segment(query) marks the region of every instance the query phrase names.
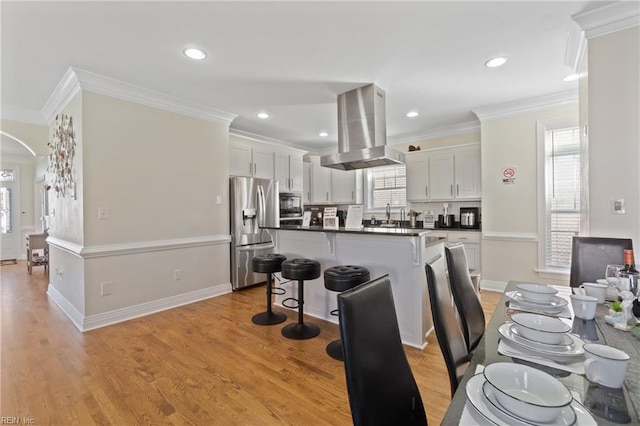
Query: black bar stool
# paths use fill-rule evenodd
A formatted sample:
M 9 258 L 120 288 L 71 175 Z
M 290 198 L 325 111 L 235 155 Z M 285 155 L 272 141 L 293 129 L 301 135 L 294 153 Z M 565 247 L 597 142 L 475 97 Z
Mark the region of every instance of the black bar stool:
M 290 308 L 295 308 L 295 306 L 288 306 L 284 303 L 290 300 L 297 301 L 298 315 L 298 322 L 285 326 L 282 330 L 282 335 L 290 339 L 301 340 L 316 337 L 320 332 L 319 327 L 313 324 L 305 323 L 303 321 L 304 287 L 304 280 L 312 280 L 321 276 L 321 271 L 320 263 L 314 260 L 299 258 L 286 261 L 282 263 L 282 277 L 291 280 L 298 280 L 298 298 L 288 298 L 283 301 L 283 305 Z
M 252 270 L 255 272 L 267 274 L 266 290 L 267 300 L 267 311 L 257 314 L 252 317 L 252 323 L 259 325 L 272 325 L 281 323 L 285 321 L 287 317 L 284 313 L 272 311 L 272 274 L 281 271 L 281 265 L 287 258 L 281 254 L 270 253 L 252 257 Z
M 325 288 L 332 291 L 338 292 L 342 292 L 364 283 L 370 281 L 370 275 L 369 270 L 361 266 L 349 265 L 337 266 L 326 269 L 324 273 Z M 327 354 L 337 360 L 344 361 L 343 352 L 342 341 L 339 339 L 329 343 L 326 348 Z M 338 316 L 338 309 L 331 311 L 331 315 Z

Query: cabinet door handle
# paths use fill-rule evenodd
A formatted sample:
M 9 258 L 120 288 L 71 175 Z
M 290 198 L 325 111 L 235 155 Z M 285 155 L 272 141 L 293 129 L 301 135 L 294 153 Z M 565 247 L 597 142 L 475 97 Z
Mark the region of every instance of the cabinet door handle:
M 253 164 L 252 162 L 247 163 L 249 164 L 249 175 L 251 175 L 252 174 Z
M 326 201 L 329 201 L 329 195 L 327 191 L 326 194 Z
M 450 185 L 450 190 L 451 196 L 455 195 L 453 193 L 453 184 Z
M 354 193 L 352 190 L 351 195 L 352 193 L 351 198 L 353 201 L 354 199 Z
M 253 163 L 254 174 L 255 176 L 257 172 L 257 168 L 256 163 Z
M 456 194 L 458 197 L 459 193 L 459 184 L 456 184 Z
M 429 194 L 428 193 L 428 186 L 425 186 L 425 194 L 427 198 Z

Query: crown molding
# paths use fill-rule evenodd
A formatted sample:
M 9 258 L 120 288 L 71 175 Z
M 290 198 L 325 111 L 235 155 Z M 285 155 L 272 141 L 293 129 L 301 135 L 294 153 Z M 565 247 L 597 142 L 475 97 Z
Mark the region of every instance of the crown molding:
M 480 123 L 477 121 L 470 121 L 447 126 L 437 127 L 432 129 L 406 133 L 392 136 L 387 138 L 389 145 L 394 145 L 411 142 L 418 142 L 426 140 L 449 136 L 470 133 L 480 131 Z
M 128 83 L 76 68 L 70 67 L 43 108 L 42 112 L 50 124 L 54 120 L 56 115 L 64 108 L 69 101 L 80 89 L 151 107 L 192 117 L 229 127 L 237 115 L 199 104 L 194 103 Z
M 570 30 L 569 31 L 565 51 L 564 64 L 570 66 L 574 73 L 579 73 L 582 67 L 582 63 L 586 52 L 587 42 L 584 32 L 576 22 L 572 21 Z
M 572 18 L 581 27 L 585 34 L 587 40 L 640 25 L 640 3 L 636 1 L 621 1 L 596 9 L 574 15 Z
M 0 105 L 0 116 L 2 119 L 24 123 L 28 124 L 32 124 L 42 126 L 47 126 L 48 124 L 43 114 L 39 111 L 20 108 L 7 105 Z
M 521 115 L 526 113 L 530 113 L 564 105 L 577 104 L 578 100 L 578 91 L 576 89 L 520 100 L 478 108 L 473 111 L 481 122 L 495 119 Z
M 230 129 L 228 134 L 258 142 L 265 143 L 277 146 L 282 148 L 299 150 L 303 154 L 308 152 L 308 149 L 292 143 L 269 137 L 237 129 Z

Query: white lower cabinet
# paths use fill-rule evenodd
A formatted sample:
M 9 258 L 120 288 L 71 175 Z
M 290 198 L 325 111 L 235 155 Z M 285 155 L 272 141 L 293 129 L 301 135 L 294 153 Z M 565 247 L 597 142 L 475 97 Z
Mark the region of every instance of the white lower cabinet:
M 481 263 L 480 262 L 480 232 L 470 231 L 444 231 L 441 229 L 430 232 L 429 236 L 442 237 L 447 239 L 446 243 L 448 244 L 463 243 L 467 260 L 468 268 L 475 272 L 480 272 Z

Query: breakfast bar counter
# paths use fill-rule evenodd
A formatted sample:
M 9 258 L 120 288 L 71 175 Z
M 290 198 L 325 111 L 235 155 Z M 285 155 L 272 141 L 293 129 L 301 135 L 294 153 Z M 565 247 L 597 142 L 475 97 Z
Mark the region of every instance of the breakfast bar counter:
M 403 343 L 418 348 L 424 348 L 426 344 L 426 337 L 433 330 L 425 271 L 425 262 L 438 254 L 444 255 L 444 238 L 429 237 L 429 230 L 422 229 L 373 227 L 353 230 L 341 228 L 336 230 L 319 227 L 282 226 L 267 228 L 274 238 L 275 252 L 285 255 L 288 259 L 307 258 L 320 262 L 322 271 L 334 266 L 347 265 L 357 265 L 369 269 L 371 279 L 387 274 L 390 276 L 400 331 Z M 337 308 L 337 297 L 335 292 L 325 289 L 323 275 L 317 279 L 305 282 L 304 313 L 337 324 L 337 317 L 330 314 Z M 276 295 L 276 304 L 282 307 L 282 301 L 288 297 L 296 297 L 297 282 L 282 282 L 281 286 L 287 291 L 286 295 Z

